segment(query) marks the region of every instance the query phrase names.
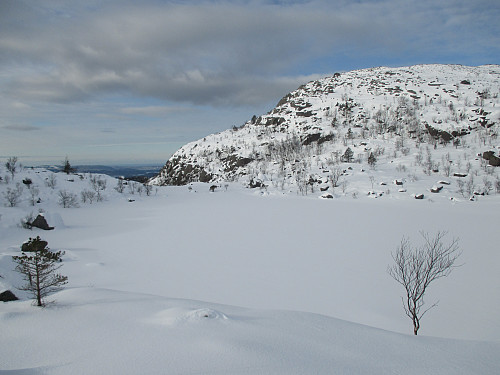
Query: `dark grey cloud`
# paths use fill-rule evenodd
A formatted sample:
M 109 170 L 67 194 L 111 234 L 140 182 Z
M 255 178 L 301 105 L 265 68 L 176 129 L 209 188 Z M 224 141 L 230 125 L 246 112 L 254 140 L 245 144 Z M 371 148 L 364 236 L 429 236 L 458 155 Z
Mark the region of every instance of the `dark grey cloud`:
M 323 61 L 323 66 L 331 61 L 340 66 L 369 66 L 372 60 L 396 64 L 407 60 L 414 63 L 431 62 L 483 63 L 498 62 L 500 43 L 498 21 L 500 17 L 498 2 L 481 0 L 470 2 L 455 0 L 445 2 L 397 0 L 361 1 L 200 1 L 176 2 L 154 1 L 136 3 L 126 1 L 90 2 L 56 1 L 4 1 L 0 5 L 0 68 L 10 74 L 0 74 L 0 81 L 4 95 L 19 101 L 38 101 L 64 103 L 85 101 L 102 95 L 121 94 L 206 105 L 253 105 L 277 98 L 302 83 L 306 76 L 318 72 L 314 70 L 318 61 Z M 330 73 L 340 69 L 332 64 Z
M 6 126 L 2 126 L 2 129 L 19 132 L 35 131 L 40 130 L 40 128 L 35 126 L 27 125 L 4 125 Z
M 125 114 L 145 116 L 160 117 L 173 113 L 177 113 L 189 111 L 192 109 L 185 107 L 159 106 L 135 106 L 133 107 L 125 107 L 120 109 L 120 112 Z

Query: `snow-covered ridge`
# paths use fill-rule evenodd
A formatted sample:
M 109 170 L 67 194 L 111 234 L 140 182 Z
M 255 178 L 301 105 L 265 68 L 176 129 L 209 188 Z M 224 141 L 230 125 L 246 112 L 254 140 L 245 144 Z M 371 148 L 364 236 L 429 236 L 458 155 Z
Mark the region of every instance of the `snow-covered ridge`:
M 475 160 L 486 151 L 491 151 L 494 159 L 498 154 L 498 133 L 500 121 L 500 65 L 472 67 L 457 65 L 418 65 L 409 67 L 393 68 L 382 67 L 342 73 L 306 84 L 285 96 L 272 111 L 259 117 L 255 116 L 241 127 L 214 134 L 184 146 L 171 157 L 159 174 L 151 183 L 161 185 L 183 185 L 194 181 L 213 182 L 242 180 L 248 183 L 257 181 L 284 191 L 306 192 L 331 185 L 330 191 L 337 186 L 331 175 L 333 169 L 339 168 L 343 171 L 350 166 L 354 170 L 368 170 L 368 157 L 372 152 L 376 160 L 375 176 L 381 170 L 395 177 L 424 176 L 430 172 L 447 178 L 455 173 L 467 175 L 473 170 L 484 166 L 485 161 Z M 348 147 L 353 151 L 352 158 L 346 166 L 344 155 Z M 403 175 L 396 170 L 397 165 L 407 170 Z

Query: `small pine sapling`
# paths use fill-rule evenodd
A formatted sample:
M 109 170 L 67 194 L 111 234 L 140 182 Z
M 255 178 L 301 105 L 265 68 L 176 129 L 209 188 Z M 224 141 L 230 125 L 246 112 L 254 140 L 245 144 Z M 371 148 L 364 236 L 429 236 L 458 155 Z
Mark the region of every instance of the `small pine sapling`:
M 13 260 L 17 265 L 15 270 L 23 275 L 24 279 L 27 283 L 18 289 L 30 292 L 36 301 L 37 306 L 42 307 L 47 303 L 45 299 L 49 294 L 60 291 L 67 282 L 68 278 L 56 272 L 62 267 L 62 261 L 63 251 L 51 252 L 47 246 L 47 242 L 42 240 L 38 235 L 35 239 L 31 238 L 22 247 L 22 256 L 12 256 Z

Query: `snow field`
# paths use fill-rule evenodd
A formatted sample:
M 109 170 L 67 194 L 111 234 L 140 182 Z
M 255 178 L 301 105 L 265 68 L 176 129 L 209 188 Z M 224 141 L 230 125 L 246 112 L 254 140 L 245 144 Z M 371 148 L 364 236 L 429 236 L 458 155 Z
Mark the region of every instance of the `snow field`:
M 190 187 L 161 187 L 151 196 L 115 192 L 116 180 L 107 177 L 106 201 L 66 209 L 57 204 L 57 189 L 64 188 L 76 194 L 89 187 L 87 177 L 69 182 L 67 175 L 57 174 L 58 186 L 54 191 L 38 182 L 42 203 L 32 208 L 24 197 L 17 207 L 0 207 L 0 289 L 11 289 L 23 300 L 0 304 L 0 374 L 135 374 L 139 373 L 202 374 L 388 374 L 495 374 L 500 372 L 499 273 L 498 197 L 492 196 L 473 202 L 454 202 L 447 199 L 434 200 L 353 198 L 340 196 L 332 200 L 317 199 L 317 195 L 304 197 L 273 190 L 249 190 L 236 183 L 210 194 L 207 184 L 195 184 Z M 430 287 L 426 300 L 430 305 L 438 299 L 441 303 L 424 317 L 419 338 L 411 335 L 411 322 L 403 313 L 400 298 L 402 290 L 385 271 L 403 234 L 418 242 L 418 231 L 449 230 L 449 236 L 459 236 L 463 265 Z M 67 289 L 52 296 L 57 302 L 42 310 L 32 306 L 26 295 L 15 289 L 22 281 L 12 269 L 11 255 L 18 253 L 21 242 L 38 235 L 49 242 L 50 249 L 66 251 L 61 272 L 69 277 Z M 18 227 L 20 218 L 41 207 L 54 231 L 28 230 Z M 16 176 L 14 183 L 38 173 L 25 169 Z M 0 192 L 14 185 L 0 184 Z
M 133 374 L 142 373 L 197 374 L 302 374 L 306 373 L 329 374 L 382 374 L 393 373 L 416 374 L 428 373 L 451 374 L 495 374 L 499 367 L 497 362 L 499 345 L 485 342 L 459 341 L 401 335 L 310 313 L 252 310 L 201 302 L 174 299 L 95 288 L 66 289 L 58 295 L 59 305 L 42 310 L 33 308 L 28 302 L 21 302 L 8 314 L 1 314 L 2 334 L 2 367 L 6 373 L 33 374 Z

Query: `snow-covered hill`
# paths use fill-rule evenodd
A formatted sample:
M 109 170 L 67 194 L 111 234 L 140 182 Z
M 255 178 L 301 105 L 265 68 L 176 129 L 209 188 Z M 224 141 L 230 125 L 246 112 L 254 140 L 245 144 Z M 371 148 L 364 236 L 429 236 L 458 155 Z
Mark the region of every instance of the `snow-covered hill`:
M 325 201 L 309 197 L 247 189 L 236 182 L 210 192 L 208 184 L 156 187 L 147 195 L 142 184 L 130 183 L 120 192 L 119 181 L 103 175 L 53 173 L 42 169 L 20 169 L 13 177 L 0 165 L 0 293 L 11 289 L 21 300 L 0 304 L 0 374 L 193 374 L 348 374 L 496 374 L 500 373 L 499 272 L 498 195 L 465 203 L 449 200 L 445 189 L 438 200 L 341 199 Z M 393 251 L 404 234 L 418 241 L 418 231 L 448 230 L 450 236 L 460 237 L 462 266 L 428 290 L 427 303 L 441 302 L 422 319 L 421 336 L 413 337 L 410 320 L 404 315 L 400 298 L 403 291 L 385 272 Z M 57 302 L 43 309 L 33 306 L 27 294 L 17 289 L 23 282 L 14 269 L 11 255 L 19 255 L 22 242 L 38 235 L 47 240 L 52 251 L 65 251 L 60 272 L 70 279 L 66 288 L 50 297 Z M 25 229 L 22 224 L 42 211 L 53 230 Z M 19 188 L 19 198 L 12 208 L 6 195 Z M 63 207 L 62 196 L 75 196 L 74 207 Z M 95 180 L 105 186 L 96 200 Z M 95 193 L 91 204 L 87 192 Z
M 159 185 L 181 185 L 196 181 L 219 183 L 225 181 L 241 181 L 250 186 L 266 186 L 274 191 L 295 192 L 303 194 L 318 193 L 326 195 L 380 195 L 375 186 L 396 179 L 404 184 L 398 189 L 407 196 L 428 193 L 432 187 L 439 189 L 444 187 L 458 199 L 500 191 L 500 182 L 497 169 L 500 164 L 498 133 L 500 129 L 500 65 L 473 67 L 455 65 L 418 65 L 399 68 L 375 68 L 336 74 L 331 77 L 308 83 L 285 96 L 273 110 L 238 127 L 189 143 L 176 152 L 168 161 L 160 173 L 151 183 Z M 428 180 L 424 190 L 413 184 L 420 179 Z

